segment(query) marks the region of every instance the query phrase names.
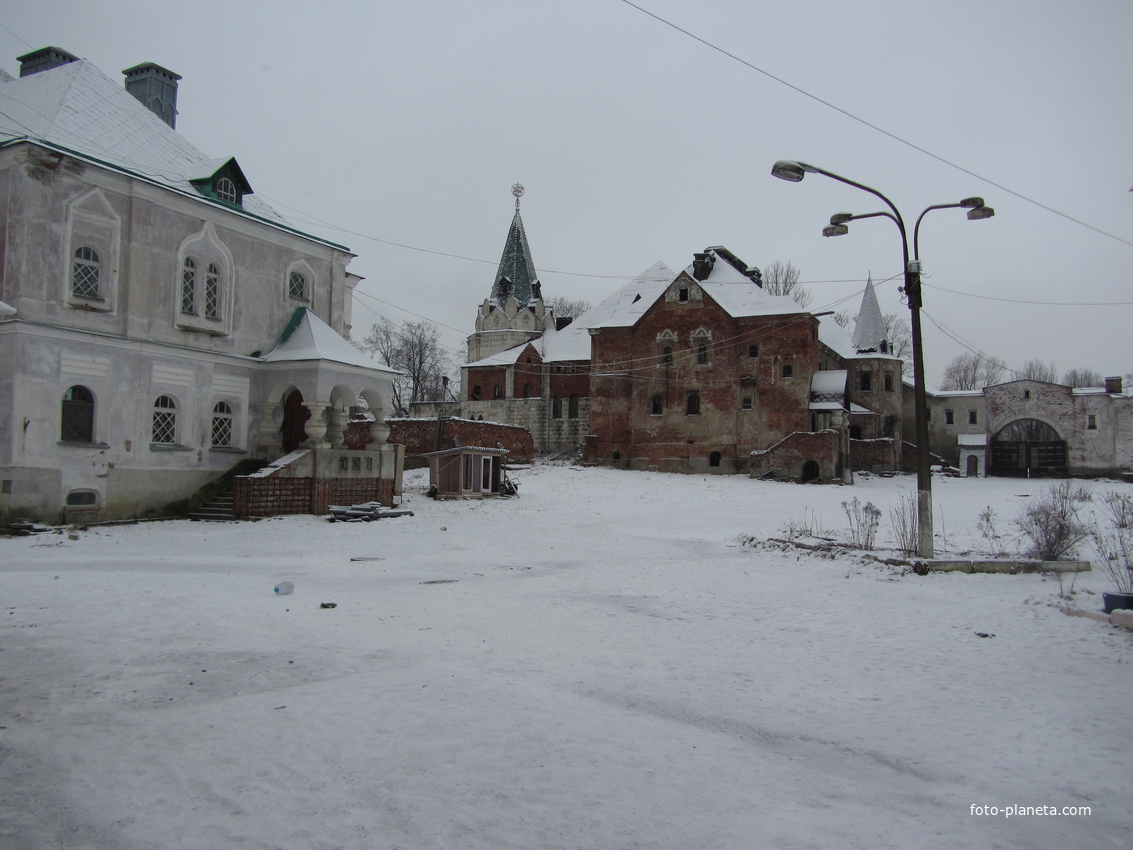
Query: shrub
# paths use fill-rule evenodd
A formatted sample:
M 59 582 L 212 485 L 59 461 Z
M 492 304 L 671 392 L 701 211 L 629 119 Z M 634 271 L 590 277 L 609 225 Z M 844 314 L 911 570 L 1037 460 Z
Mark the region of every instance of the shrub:
M 1110 490 L 1102 499 L 1100 520 L 1097 516 L 1091 530 L 1091 537 L 1103 570 L 1109 576 L 1118 592 L 1133 593 L 1133 495 Z
M 890 513 L 894 536 L 897 542 L 898 549 L 906 555 L 917 555 L 920 550 L 920 529 L 917 496 L 907 493 L 900 496 L 897 504 L 890 508 Z
M 842 502 L 841 506 L 846 513 L 850 523 L 850 546 L 868 551 L 873 550 L 881 512 L 871 501 L 862 505 L 856 496 L 851 502 Z
M 1027 556 L 1045 561 L 1067 560 L 1072 557 L 1079 543 L 1090 536 L 1090 528 L 1080 519 L 1079 505 L 1090 500 L 1090 493 L 1083 488 L 1074 489 L 1068 480 L 1050 488 L 1027 504 L 1015 523 L 1022 533 L 1030 542 L 1026 552 Z

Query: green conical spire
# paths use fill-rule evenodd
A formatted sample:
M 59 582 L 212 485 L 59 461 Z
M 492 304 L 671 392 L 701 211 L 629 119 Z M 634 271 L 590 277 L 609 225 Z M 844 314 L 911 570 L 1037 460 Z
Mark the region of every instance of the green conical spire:
M 516 208 L 491 293 L 490 301 L 502 309 L 509 297 L 514 297 L 521 309 L 530 306 L 537 298 L 541 297 L 540 287 L 519 210 L 519 199 L 525 189 L 518 183 L 511 188 L 516 198 Z

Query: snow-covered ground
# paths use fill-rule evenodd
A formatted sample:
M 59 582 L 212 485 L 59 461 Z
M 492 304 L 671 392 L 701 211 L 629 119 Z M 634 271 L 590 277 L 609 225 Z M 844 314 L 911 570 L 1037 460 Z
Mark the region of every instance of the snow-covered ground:
M 406 504 L 416 516 L 349 525 L 302 516 L 239 524 L 165 522 L 0 540 L 0 845 L 4 848 L 209 848 L 595 848 L 1059 848 L 1133 846 L 1133 633 L 1056 610 L 1058 582 L 1036 575 L 911 574 L 846 553 L 827 557 L 741 544 L 740 539 L 778 537 L 793 522 L 845 537 L 849 523 L 839 503 L 857 497 L 883 509 L 879 545 L 891 546 L 889 506 L 916 488 L 912 477 L 862 479 L 852 488 L 765 483 L 738 477 L 678 476 L 542 465 L 520 473 L 520 499 L 437 503 L 425 497 L 421 472 L 408 474 Z M 989 504 L 1007 533 L 1023 499 L 1049 485 L 1017 480 L 936 479 L 938 545 L 951 553 L 987 550 L 976 520 Z M 1095 571 L 1077 578 L 1075 605 L 1098 610 L 1105 577 Z M 1089 806 L 1088 816 L 1004 816 L 1013 806 Z M 295 582 L 292 596 L 272 593 L 281 579 Z M 999 807 L 999 815 L 973 815 L 971 806 Z

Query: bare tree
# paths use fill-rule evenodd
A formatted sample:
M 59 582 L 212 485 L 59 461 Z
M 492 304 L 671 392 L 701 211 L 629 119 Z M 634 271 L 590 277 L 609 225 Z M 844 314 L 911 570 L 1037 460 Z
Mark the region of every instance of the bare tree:
M 771 295 L 787 295 L 794 299 L 799 306 L 805 308 L 813 299 L 812 293 L 802 288 L 799 282 L 800 271 L 790 263 L 784 263 L 778 260 L 763 269 L 763 290 Z
M 552 310 L 556 318 L 577 318 L 592 307 L 592 303 L 583 299 L 573 299 L 562 296 L 557 296 L 545 304 L 547 307 Z
M 1001 382 L 1006 368 L 1005 364 L 1000 360 L 993 358 L 981 357 L 981 370 L 980 387 L 992 386 Z
M 1086 368 L 1073 368 L 1066 372 L 1062 379 L 1062 384 L 1072 387 L 1099 387 L 1104 386 L 1104 376 L 1093 370 Z
M 1021 379 L 1025 379 L 1051 383 L 1058 383 L 1058 372 L 1057 368 L 1053 362 L 1047 363 L 1037 359 L 1032 359 L 1025 362 L 1022 369 L 1018 374 Z
M 396 414 L 405 415 L 410 402 L 440 400 L 445 390 L 444 380 L 453 368 L 450 356 L 439 344 L 440 333 L 436 326 L 426 321 L 407 321 L 398 326 L 383 317 L 372 329 L 358 347 L 375 354 L 388 366 L 404 373 L 393 382 L 393 407 Z
M 953 391 L 968 391 L 975 390 L 979 381 L 981 359 L 978 354 L 969 352 L 958 355 L 945 367 L 943 379 L 940 385 L 940 390 Z
M 969 391 L 978 389 L 998 383 L 1001 379 L 1005 368 L 1001 361 L 972 352 L 956 356 L 946 367 L 940 389 Z
M 905 360 L 903 371 L 907 371 L 910 367 L 909 358 L 911 354 L 911 331 L 909 319 L 901 314 L 893 313 L 883 315 L 885 335 L 889 345 L 889 353 Z
M 841 328 L 846 329 L 848 328 L 853 318 L 851 314 L 847 311 L 843 310 L 844 311 L 838 311 L 833 314 L 832 318 Z

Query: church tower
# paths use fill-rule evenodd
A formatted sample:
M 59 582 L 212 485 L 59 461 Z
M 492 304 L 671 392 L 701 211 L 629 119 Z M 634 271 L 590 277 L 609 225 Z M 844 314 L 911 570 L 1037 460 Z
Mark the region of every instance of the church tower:
M 475 325 L 476 332 L 468 338 L 468 362 L 473 363 L 541 336 L 545 329 L 554 329 L 555 323 L 552 311 L 544 306 L 541 289 L 520 214 L 520 199 L 524 193 L 524 187 L 517 182 L 511 189 L 515 199 L 515 211 L 490 295 L 479 307 Z
M 889 439 L 893 441 L 890 463 L 895 469 L 900 465 L 902 442 L 901 418 L 903 398 L 902 359 L 894 353 L 871 277 L 866 284 L 851 340 L 853 353 L 848 360 L 847 400 L 851 402 L 851 436 L 862 439 Z

